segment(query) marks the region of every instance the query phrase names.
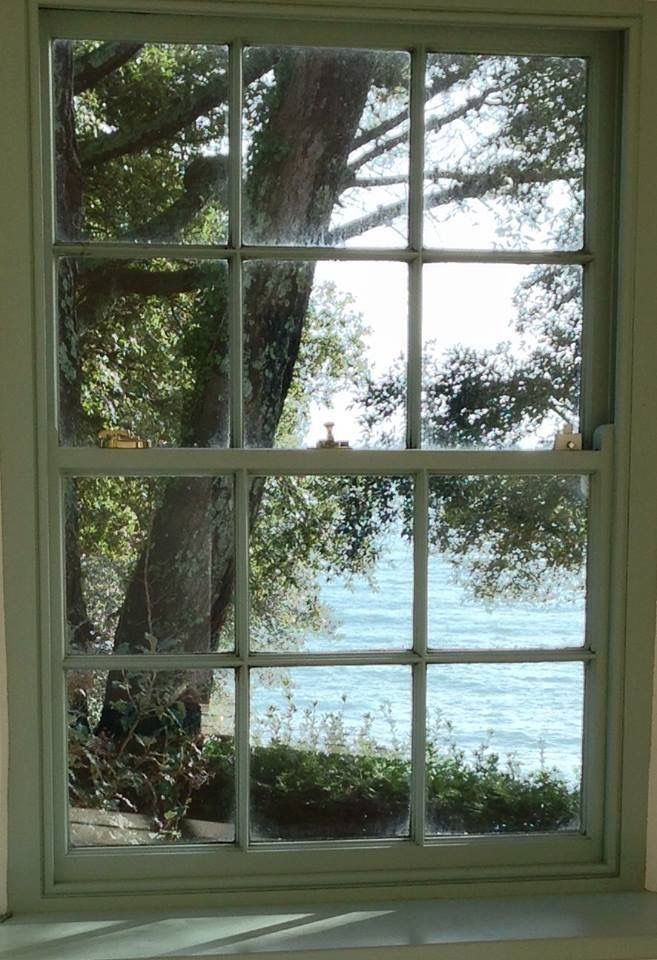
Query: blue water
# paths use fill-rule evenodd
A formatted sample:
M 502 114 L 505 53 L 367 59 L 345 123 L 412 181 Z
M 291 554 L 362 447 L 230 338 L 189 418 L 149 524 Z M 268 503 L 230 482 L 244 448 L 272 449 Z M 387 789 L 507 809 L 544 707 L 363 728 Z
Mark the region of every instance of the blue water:
M 584 669 L 581 663 L 521 663 L 517 664 L 435 664 L 428 667 L 427 708 L 429 734 L 448 749 L 451 744 L 471 755 L 483 746 L 524 771 L 556 766 L 572 783 L 580 778 Z M 256 724 L 256 734 L 266 740 L 271 734 L 272 721 L 293 736 L 355 743 L 360 736 L 407 751 L 410 740 L 411 669 L 405 665 L 304 667 L 285 670 L 285 686 L 268 671 L 253 671 L 253 717 L 270 718 Z M 546 601 L 502 601 L 486 604 L 474 598 L 467 583 L 458 583 L 458 573 L 444 557 L 430 557 L 428 575 L 428 635 L 430 647 L 440 649 L 545 647 L 580 646 L 584 639 L 584 597 L 575 584 L 565 600 L 557 595 Z M 410 647 L 412 632 L 412 558 L 409 546 L 400 541 L 390 545 L 371 578 L 359 577 L 348 583 L 338 578 L 320 583 L 320 599 L 330 622 L 328 629 L 306 636 L 304 650 L 316 652 L 368 650 L 399 651 Z

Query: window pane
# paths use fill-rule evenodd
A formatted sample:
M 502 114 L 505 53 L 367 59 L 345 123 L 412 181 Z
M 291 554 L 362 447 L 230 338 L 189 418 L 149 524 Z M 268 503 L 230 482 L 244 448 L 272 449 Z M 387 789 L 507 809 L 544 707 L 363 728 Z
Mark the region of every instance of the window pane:
M 105 846 L 173 843 L 226 842 L 234 841 L 234 677 L 229 670 L 140 673 L 97 671 L 67 673 L 69 736 L 69 831 L 71 846 Z
M 442 649 L 494 649 L 532 647 L 552 648 L 584 645 L 585 623 L 588 485 L 586 477 L 532 476 L 443 476 L 430 479 L 430 505 L 428 585 L 428 626 L 429 646 Z
M 452 248 L 579 249 L 583 242 L 583 179 L 585 144 L 586 63 L 583 59 L 539 56 L 478 56 L 435 53 L 427 57 L 425 123 L 425 245 Z
M 227 236 L 227 163 L 228 141 L 227 116 L 227 47 L 198 44 L 150 44 L 57 40 L 53 46 L 55 116 L 54 125 L 57 187 L 57 235 L 60 240 L 99 240 L 224 243 Z
M 427 736 L 427 817 L 429 834 L 518 833 L 577 829 L 579 825 L 579 798 L 582 753 L 583 665 L 578 663 L 454 664 L 429 665 L 428 674 L 427 706 L 429 718 Z
M 582 312 L 582 271 L 580 267 L 461 264 L 432 264 L 424 267 L 423 322 L 423 444 L 430 447 L 552 447 L 554 436 L 569 421 L 577 431 L 579 419 Z
M 364 667 L 301 667 L 288 670 L 262 669 L 251 671 L 251 813 L 253 838 L 260 840 L 325 840 L 408 836 L 409 824 L 410 736 L 411 675 L 409 667 L 372 666 Z
M 69 649 L 74 653 L 133 654 L 162 653 L 204 653 L 233 649 L 234 527 L 232 478 L 83 477 L 65 481 L 66 607 Z
M 60 438 L 66 444 L 98 445 L 100 430 L 125 429 L 153 445 L 190 446 L 226 446 L 229 438 L 229 349 L 226 265 L 222 262 L 106 261 L 86 260 L 61 260 L 58 282 Z
M 349 650 L 400 650 L 412 646 L 413 565 L 411 539 L 413 506 L 411 477 L 325 477 L 280 477 L 254 480 L 251 489 L 251 509 L 257 515 L 250 541 L 251 644 L 254 649 L 272 651 L 292 650 L 342 652 Z
M 410 56 L 402 52 L 324 49 L 295 47 L 267 47 L 247 49 L 244 62 L 245 102 L 243 129 L 243 150 L 246 161 L 244 188 L 244 236 L 247 243 L 328 245 L 405 246 L 407 233 L 408 159 L 408 95 Z
M 401 447 L 405 439 L 407 320 L 407 268 L 404 264 L 361 262 L 281 262 L 255 261 L 245 263 L 244 321 L 245 325 L 245 443 L 252 447 L 314 447 L 326 434 L 326 422 L 334 423 L 335 439 L 356 447 L 370 446 Z M 378 424 L 380 406 L 385 406 L 386 420 Z

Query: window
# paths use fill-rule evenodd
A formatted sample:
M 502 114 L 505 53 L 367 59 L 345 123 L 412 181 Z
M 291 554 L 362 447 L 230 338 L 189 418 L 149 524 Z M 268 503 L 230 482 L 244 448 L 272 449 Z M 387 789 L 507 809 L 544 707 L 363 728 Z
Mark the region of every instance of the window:
M 144 888 L 205 890 L 445 881 L 609 877 L 618 873 L 622 596 L 608 585 L 623 564 L 623 492 L 613 425 L 624 406 L 616 383 L 616 256 L 619 37 L 608 31 L 525 30 L 426 22 L 393 28 L 372 17 L 346 24 L 285 20 L 121 15 L 43 10 L 40 37 L 44 156 L 43 309 L 38 331 L 40 434 L 41 579 L 47 744 L 46 888 L 50 893 Z

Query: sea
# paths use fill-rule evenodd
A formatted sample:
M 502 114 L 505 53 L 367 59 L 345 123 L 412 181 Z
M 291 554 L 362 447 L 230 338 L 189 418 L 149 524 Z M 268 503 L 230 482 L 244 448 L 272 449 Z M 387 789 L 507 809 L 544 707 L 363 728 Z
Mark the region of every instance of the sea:
M 584 665 L 580 662 L 524 662 L 520 663 L 445 663 L 428 665 L 426 695 L 427 737 L 443 749 L 462 750 L 469 760 L 482 753 L 496 752 L 502 764 L 523 773 L 554 768 L 570 783 L 578 783 L 581 774 Z M 254 739 L 264 742 L 275 736 L 329 746 L 379 746 L 409 754 L 412 702 L 411 666 L 387 663 L 383 665 L 310 666 L 252 671 L 252 726 Z M 468 571 L 443 556 L 430 556 L 428 571 L 428 641 L 430 649 L 461 650 L 580 647 L 584 642 L 585 606 L 583 585 L 573 583 L 540 597 L 483 601 L 476 598 Z M 303 649 L 314 652 L 401 651 L 412 646 L 412 549 L 402 538 L 388 543 L 374 569 L 367 576 L 323 578 L 319 583 L 319 595 L 328 626 L 304 636 Z

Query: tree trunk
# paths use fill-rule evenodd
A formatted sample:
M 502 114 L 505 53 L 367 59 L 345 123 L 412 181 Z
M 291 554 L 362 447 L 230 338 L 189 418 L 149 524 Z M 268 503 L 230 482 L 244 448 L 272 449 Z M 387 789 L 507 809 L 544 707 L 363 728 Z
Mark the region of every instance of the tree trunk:
M 372 64 L 362 53 L 341 55 L 302 51 L 285 58 L 279 71 L 276 108 L 271 111 L 260 134 L 262 143 L 283 145 L 281 149 L 260 150 L 247 187 L 251 214 L 246 230 L 253 242 L 271 243 L 283 238 L 288 242 L 313 243 L 323 238 L 343 180 L 350 149 L 366 100 Z M 115 638 L 116 652 L 144 652 L 146 632 L 160 650 L 204 652 L 215 650 L 232 601 L 234 569 L 234 531 L 230 485 L 225 480 L 176 478 L 171 480 L 154 518 L 149 538 L 129 583 Z M 305 263 L 262 263 L 253 265 L 245 290 L 244 321 L 246 388 L 245 405 L 246 443 L 250 446 L 271 446 L 293 375 L 313 281 L 313 266 Z M 206 444 L 213 422 L 217 432 L 227 415 L 227 392 L 210 376 L 196 405 L 195 416 L 184 432 L 192 443 Z M 112 703 L 125 697 L 122 674 L 110 674 L 99 729 L 112 737 L 124 733 L 120 712 Z M 252 520 L 256 514 L 263 485 L 257 484 L 252 488 L 250 510 Z M 209 689 L 210 684 L 196 679 L 198 687 Z
M 53 69 L 55 107 L 56 205 L 57 234 L 63 238 L 78 238 L 82 219 L 83 181 L 75 136 L 73 106 L 73 68 L 72 45 L 64 40 L 54 44 Z M 58 320 L 60 331 L 60 443 L 72 443 L 81 413 L 81 373 L 78 361 L 79 319 L 75 306 L 76 266 L 74 261 L 67 259 L 60 262 L 58 273 Z M 93 642 L 93 629 L 89 620 L 83 594 L 80 558 L 78 508 L 72 485 L 67 483 L 65 493 L 66 593 L 70 645 L 80 652 L 89 651 Z

